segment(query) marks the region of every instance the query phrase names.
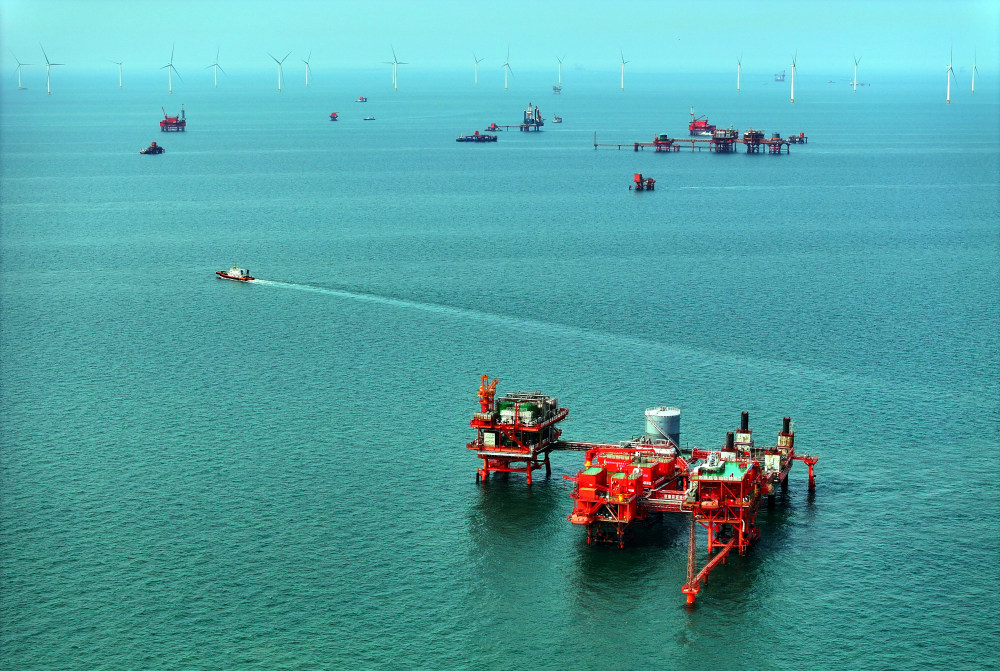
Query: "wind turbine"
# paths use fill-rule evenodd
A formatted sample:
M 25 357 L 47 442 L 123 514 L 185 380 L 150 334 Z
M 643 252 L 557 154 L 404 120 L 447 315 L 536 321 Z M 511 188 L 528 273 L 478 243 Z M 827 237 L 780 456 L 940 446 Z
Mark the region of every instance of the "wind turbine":
M 47 94 L 51 96 L 50 79 L 50 68 L 53 66 L 60 66 L 65 64 L 56 63 L 52 63 L 48 60 L 47 55 L 44 50 L 44 48 L 40 43 L 43 53 L 43 55 L 46 61 L 46 82 Z
M 119 66 L 119 89 L 123 89 L 123 71 L 122 73 L 123 66 L 123 62 L 110 61 L 115 64 Z
M 308 87 L 309 85 L 309 75 L 311 70 L 309 61 L 311 60 L 311 52 L 310 50 L 309 55 L 306 59 L 302 61 L 305 65 L 305 86 Z
M 214 63 L 209 65 L 204 68 L 205 69 L 214 68 L 214 88 L 217 88 L 217 75 L 220 70 L 225 74 L 224 68 L 223 70 L 218 62 L 219 51 L 217 48 L 217 55 L 216 59 Z
M 268 54 L 276 63 L 278 67 L 278 92 L 281 92 L 282 70 L 282 65 L 284 61 L 290 55 L 291 51 L 284 57 L 280 61 L 268 52 Z
M 508 45 L 507 57 L 503 65 L 504 73 L 504 91 L 508 90 L 508 72 L 512 77 L 512 72 L 509 63 L 509 47 Z
M 740 92 L 741 88 L 740 84 L 741 68 L 741 64 L 742 54 L 737 61 L 737 91 Z
M 796 54 L 793 58 L 791 66 L 791 87 L 790 102 L 794 104 L 794 85 L 795 79 L 796 65 L 797 51 Z
M 478 86 L 478 64 L 482 61 L 486 58 L 477 58 L 474 52 L 475 70 L 475 74 L 474 85 Z
M 974 95 L 975 89 L 974 91 L 975 81 L 975 77 L 978 69 L 976 63 L 976 55 L 974 50 L 974 65 L 972 71 L 972 87 L 971 91 Z
M 857 73 L 858 65 L 860 61 L 860 58 L 856 57 L 854 59 L 854 76 L 852 85 L 853 87 L 853 92 L 857 93 L 856 92 L 857 86 Z
M 390 62 L 384 62 L 392 65 L 392 74 L 393 86 L 394 90 L 398 90 L 398 77 L 397 79 L 398 71 L 398 65 L 407 64 L 406 62 L 400 62 L 398 61 L 393 47 L 391 45 L 391 49 L 393 54 L 393 60 Z
M 558 77 L 557 84 L 561 87 L 562 83 L 561 82 L 561 74 L 563 61 L 564 60 L 557 57 L 558 65 Z
M 17 58 L 15 54 L 11 50 L 11 53 L 18 65 L 16 69 L 17 73 L 18 83 L 18 90 L 27 90 L 22 86 L 21 77 L 21 68 L 24 66 L 29 66 L 33 64 L 21 63 Z
M 956 82 L 957 85 L 957 79 L 954 74 L 952 64 L 952 54 L 950 54 L 949 64 L 947 68 L 946 79 L 947 79 L 946 102 L 948 104 L 950 104 L 950 84 L 953 78 Z
M 173 93 L 172 88 L 172 73 L 177 73 L 179 78 L 182 82 L 182 79 L 173 64 L 174 49 L 174 45 L 172 45 L 172 48 L 170 60 L 167 65 L 161 66 L 160 70 L 161 69 L 168 69 L 168 93 L 171 94 Z
M 629 61 L 624 60 L 623 52 L 620 51 L 621 55 L 621 90 L 624 91 L 624 76 L 625 66 Z

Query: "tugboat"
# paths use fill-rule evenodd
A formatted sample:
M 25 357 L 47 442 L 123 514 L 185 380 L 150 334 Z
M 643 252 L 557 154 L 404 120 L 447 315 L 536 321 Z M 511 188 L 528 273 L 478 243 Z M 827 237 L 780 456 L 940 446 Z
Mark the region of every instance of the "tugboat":
M 491 123 L 485 130 L 485 131 L 492 132 L 500 132 L 504 130 L 504 128 L 499 126 L 498 127 L 496 123 Z
M 552 122 L 555 123 L 562 123 L 563 120 L 561 116 L 555 115 L 553 115 L 553 119 Z
M 375 117 L 373 116 L 369 116 L 362 119 L 366 121 L 375 120 Z
M 168 116 L 163 107 L 161 107 L 165 119 L 159 122 L 161 132 L 181 132 L 185 131 L 186 125 L 185 112 L 182 104 L 181 112 L 177 116 L 171 117 Z
M 690 116 L 691 114 L 691 121 L 689 124 L 689 132 L 691 136 L 711 136 L 716 129 L 716 126 L 708 123 L 707 117 L 695 117 L 693 107 L 691 107 Z
M 367 97 L 363 96 L 359 96 L 359 98 L 354 102 L 358 102 L 363 103 L 367 102 Z
M 232 268 L 226 271 L 216 271 L 216 273 L 220 278 L 241 281 L 251 281 L 256 279 L 250 275 L 248 270 L 240 268 L 235 264 Z
M 332 112 L 330 115 L 330 120 L 333 121 L 337 121 L 338 119 L 338 113 L 336 112 Z
M 140 150 L 139 154 L 161 154 L 165 152 L 162 146 L 158 146 L 156 142 L 152 142 L 150 146 L 144 149 Z
M 485 133 L 481 135 L 478 130 L 471 135 L 460 136 L 456 138 L 456 142 L 473 142 L 477 143 L 490 142 L 497 142 L 497 136 Z

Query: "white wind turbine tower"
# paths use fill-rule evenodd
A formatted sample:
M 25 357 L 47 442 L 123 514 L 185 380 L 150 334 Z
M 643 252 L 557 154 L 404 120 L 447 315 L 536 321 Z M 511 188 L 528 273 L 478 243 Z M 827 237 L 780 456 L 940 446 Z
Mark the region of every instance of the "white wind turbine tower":
M 119 70 L 119 89 L 121 90 L 123 87 L 123 62 L 110 61 L 118 66 Z
M 172 45 L 171 57 L 169 62 L 165 65 L 159 69 L 168 69 L 168 93 L 171 94 L 173 93 L 172 88 L 172 73 L 177 73 L 179 80 L 183 80 L 182 79 L 173 64 L 174 46 Z
M 860 61 L 860 58 L 856 57 L 854 59 L 854 75 L 852 84 L 853 88 L 853 92 L 857 93 L 856 92 L 857 86 L 857 73 L 858 65 Z
M 558 86 L 562 86 L 561 78 L 561 74 L 564 56 L 563 59 L 557 57 L 558 65 L 558 77 L 557 82 Z
M 946 99 L 946 103 L 950 105 L 950 84 L 953 78 L 957 84 L 957 79 L 954 74 L 952 64 L 952 55 L 950 54 L 949 64 L 947 68 L 946 78 L 947 80 Z
M 16 69 L 17 73 L 18 83 L 18 90 L 27 90 L 22 86 L 21 75 L 21 68 L 24 66 L 29 66 L 33 64 L 21 63 L 17 58 L 15 54 L 11 50 L 11 53 L 18 65 Z
M 741 88 L 740 78 L 741 72 L 741 64 L 742 54 L 737 61 L 737 91 L 740 92 Z
M 43 56 L 46 61 L 46 82 L 47 94 L 51 96 L 50 79 L 50 68 L 53 66 L 60 66 L 65 64 L 57 63 L 52 63 L 48 60 L 47 55 L 44 50 L 44 47 L 40 44 L 43 52 Z
M 478 58 L 474 52 L 475 70 L 475 74 L 474 85 L 478 86 L 478 64 L 486 58 Z
M 400 62 L 398 61 L 393 47 L 391 45 L 391 49 L 393 54 L 393 61 L 384 63 L 392 65 L 392 78 L 394 91 L 398 89 L 398 65 L 407 64 L 406 62 Z
M 504 73 L 504 91 L 508 90 L 508 72 L 512 77 L 512 72 L 509 63 L 509 47 L 508 45 L 507 57 L 503 65 Z
M 291 51 L 284 57 L 280 61 L 268 52 L 268 55 L 276 62 L 278 69 L 278 92 L 281 92 L 282 74 L 282 65 L 284 61 L 290 55 Z
M 309 76 L 311 68 L 310 69 L 311 51 L 306 59 L 302 61 L 305 65 L 305 86 L 308 87 L 309 85 Z
M 621 90 L 624 91 L 624 78 L 625 66 L 629 61 L 624 60 L 623 52 L 620 51 L 621 55 Z
M 794 87 L 796 67 L 796 63 L 797 53 L 793 58 L 791 66 L 791 83 L 790 102 L 794 104 Z
M 216 59 L 214 63 L 209 65 L 204 68 L 205 69 L 214 68 L 214 88 L 217 88 L 217 83 L 218 79 L 217 76 L 220 69 L 225 75 L 225 72 L 218 63 L 219 51 L 217 48 L 217 55 Z
M 975 77 L 978 69 L 976 63 L 976 54 L 974 50 L 974 65 L 972 71 L 972 82 L 971 93 L 975 93 L 974 87 L 975 85 Z

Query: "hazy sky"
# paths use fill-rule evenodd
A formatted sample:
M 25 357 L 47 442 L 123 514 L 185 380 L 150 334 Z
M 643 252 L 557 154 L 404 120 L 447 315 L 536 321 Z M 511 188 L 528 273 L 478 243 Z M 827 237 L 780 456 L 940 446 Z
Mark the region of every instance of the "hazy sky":
M 769 73 L 786 68 L 797 52 L 799 72 L 828 76 L 849 74 L 856 54 L 867 73 L 900 70 L 944 72 L 952 48 L 956 72 L 971 67 L 975 50 L 983 83 L 996 82 L 1000 57 L 1000 3 L 996 0 L 828 0 L 668 2 L 595 0 L 518 2 L 438 0 L 393 1 L 389 0 L 0 0 L 0 36 L 3 42 L 1 86 L 10 86 L 16 61 L 45 64 L 38 43 L 43 44 L 50 60 L 80 71 L 108 68 L 110 61 L 123 60 L 130 73 L 151 71 L 166 63 L 175 44 L 174 64 L 182 72 L 200 69 L 213 62 L 218 48 L 220 64 L 229 71 L 273 66 L 266 52 L 281 56 L 291 51 L 289 62 L 298 65 L 312 51 L 312 68 L 381 68 L 392 56 L 390 44 L 408 69 L 472 69 L 473 53 L 486 60 L 479 67 L 501 69 L 509 46 L 512 71 L 556 69 L 556 57 L 564 57 L 564 77 L 575 70 L 617 71 L 623 50 L 630 71 L 730 71 L 741 54 L 745 73 Z

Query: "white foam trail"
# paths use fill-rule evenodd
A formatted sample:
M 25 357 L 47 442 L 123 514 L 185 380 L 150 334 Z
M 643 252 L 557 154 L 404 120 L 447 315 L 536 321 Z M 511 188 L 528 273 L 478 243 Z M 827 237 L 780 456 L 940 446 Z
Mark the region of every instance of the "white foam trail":
M 754 375 L 771 375 L 775 369 L 781 369 L 789 379 L 799 378 L 818 384 L 844 383 L 854 387 L 862 384 L 878 389 L 902 391 L 903 387 L 917 398 L 935 398 L 946 392 L 956 397 L 955 390 L 934 389 L 922 383 L 918 385 L 885 380 L 877 375 L 868 375 L 815 368 L 811 366 L 765 359 L 751 359 L 732 354 L 692 348 L 670 342 L 649 339 L 629 333 L 626 326 L 623 332 L 601 332 L 553 322 L 485 312 L 469 309 L 310 285 L 257 279 L 252 283 L 273 287 L 318 293 L 350 300 L 355 300 L 458 317 L 465 321 L 474 320 L 517 329 L 519 333 L 534 331 L 547 335 L 559 335 L 573 339 L 589 341 L 605 346 L 620 347 L 625 345 L 651 356 L 684 358 L 693 370 L 709 371 L 721 366 L 739 370 L 754 371 Z M 977 401 L 978 397 L 958 393 L 968 401 Z
M 318 286 L 269 280 L 256 279 L 255 283 L 264 285 L 317 293 L 353 300 L 360 300 L 383 305 L 412 309 L 489 322 L 505 325 L 516 325 L 522 327 L 532 327 L 549 331 L 556 330 L 579 335 L 584 334 L 597 335 L 581 329 L 538 320 L 525 319 L 432 303 L 425 303 L 379 295 L 355 292 Z

